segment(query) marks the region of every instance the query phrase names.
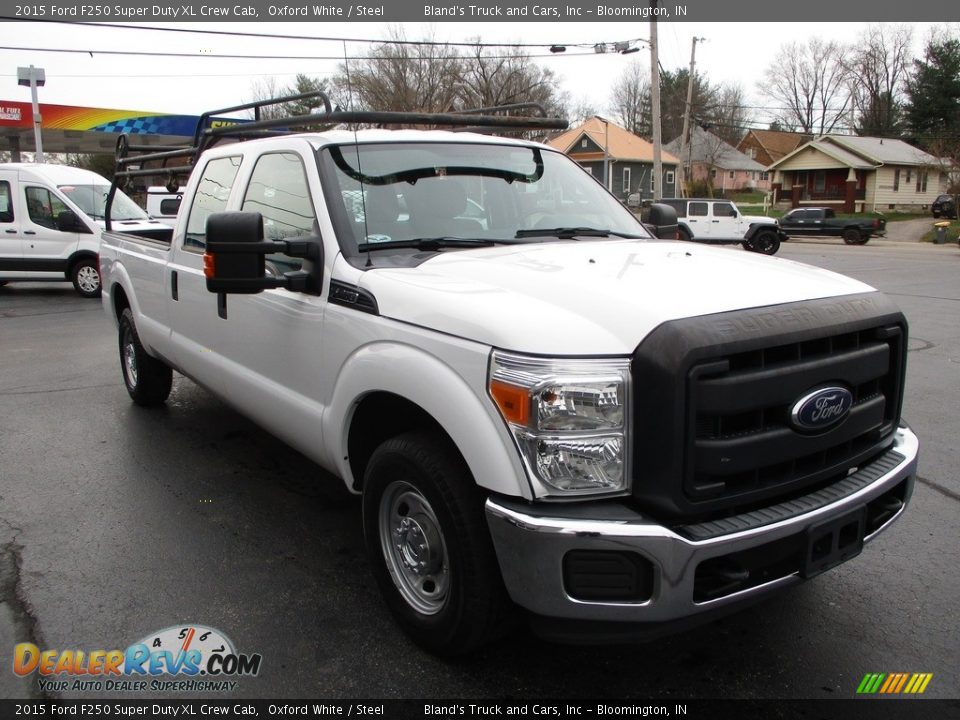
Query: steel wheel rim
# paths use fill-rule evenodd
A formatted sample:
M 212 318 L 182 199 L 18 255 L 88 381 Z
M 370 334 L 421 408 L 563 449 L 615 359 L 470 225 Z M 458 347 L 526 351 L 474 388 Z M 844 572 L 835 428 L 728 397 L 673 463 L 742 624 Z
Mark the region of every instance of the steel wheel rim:
M 379 532 L 381 547 L 390 576 L 406 602 L 420 614 L 433 615 L 441 611 L 447 601 L 450 583 L 449 557 L 439 522 L 428 500 L 414 486 L 402 481 L 393 481 L 381 496 L 378 513 Z
M 124 339 L 123 356 L 122 360 L 124 373 L 129 387 L 134 388 L 137 386 L 138 373 L 137 368 L 136 353 L 136 349 L 129 330 L 125 335 Z
M 76 277 L 78 286 L 85 292 L 94 292 L 99 288 L 100 284 L 99 274 L 96 269 L 88 265 L 86 265 L 78 269 Z

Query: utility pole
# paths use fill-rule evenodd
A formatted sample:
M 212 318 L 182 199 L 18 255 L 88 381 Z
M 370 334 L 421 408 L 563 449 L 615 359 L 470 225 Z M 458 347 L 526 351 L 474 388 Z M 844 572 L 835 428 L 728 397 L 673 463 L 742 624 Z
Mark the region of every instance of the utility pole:
M 687 92 L 681 139 L 681 148 L 680 153 L 683 182 L 681 186 L 683 190 L 683 195 L 686 196 L 686 185 L 690 168 L 690 161 L 688 149 L 690 142 L 689 134 L 695 73 L 695 55 L 697 42 L 706 40 L 701 37 L 693 37 L 692 43 Z
M 18 85 L 30 87 L 31 91 L 33 120 L 35 144 L 35 162 L 44 164 L 45 158 L 42 143 L 41 125 L 42 121 L 38 100 L 37 87 L 45 86 L 45 70 L 31 65 L 27 67 L 18 67 Z
M 651 80 L 653 160 L 654 185 L 653 190 L 654 200 L 662 199 L 661 112 L 660 101 L 660 79 L 658 55 L 658 41 L 656 16 L 652 13 L 650 23 Z M 651 0 L 651 8 L 656 9 L 659 0 Z

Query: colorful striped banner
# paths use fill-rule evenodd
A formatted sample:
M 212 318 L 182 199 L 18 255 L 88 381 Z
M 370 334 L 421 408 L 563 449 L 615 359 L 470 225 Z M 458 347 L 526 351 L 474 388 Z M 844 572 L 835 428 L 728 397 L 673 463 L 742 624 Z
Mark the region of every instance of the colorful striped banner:
M 933 673 L 866 673 L 856 691 L 857 694 L 923 694 L 933 677 Z

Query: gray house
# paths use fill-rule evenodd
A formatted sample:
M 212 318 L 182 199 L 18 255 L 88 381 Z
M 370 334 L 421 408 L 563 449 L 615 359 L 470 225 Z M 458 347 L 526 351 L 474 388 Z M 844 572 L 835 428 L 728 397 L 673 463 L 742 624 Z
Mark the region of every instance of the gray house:
M 563 152 L 587 169 L 617 197 L 625 200 L 632 194 L 637 194 L 644 199 L 651 199 L 653 195 L 653 145 L 616 124 L 598 116 L 594 116 L 575 128 L 571 129 L 548 141 L 549 145 Z M 663 173 L 662 182 L 663 197 L 675 197 L 677 190 L 676 182 L 679 160 L 672 154 L 664 150 L 661 157 Z M 607 168 L 606 179 L 603 172 L 605 163 Z

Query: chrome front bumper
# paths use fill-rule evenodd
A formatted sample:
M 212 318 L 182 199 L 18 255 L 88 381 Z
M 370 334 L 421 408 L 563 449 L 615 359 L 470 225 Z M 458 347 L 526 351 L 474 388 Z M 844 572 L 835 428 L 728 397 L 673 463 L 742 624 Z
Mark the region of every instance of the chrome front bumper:
M 901 426 L 882 469 L 869 465 L 860 468 L 850 480 L 860 479 L 860 487 L 832 502 L 821 503 L 813 509 L 778 521 L 774 512 L 753 513 L 752 523 L 718 521 L 697 526 L 714 531 L 702 533 L 709 539 L 693 540 L 620 504 L 573 504 L 561 506 L 535 506 L 498 498 L 486 500 L 486 515 L 506 586 L 513 601 L 539 616 L 572 620 L 649 623 L 677 621 L 754 599 L 769 591 L 802 581 L 800 570 L 794 570 L 742 590 L 709 600 L 694 600 L 695 578 L 698 566 L 707 560 L 759 548 L 784 539 L 794 537 L 868 505 L 895 491 L 904 504 L 863 537 L 866 543 L 901 515 L 909 500 L 916 471 L 919 443 L 913 432 Z M 639 555 L 653 565 L 653 584 L 649 599 L 631 602 L 588 601 L 571 597 L 564 584 L 563 558 L 573 550 L 625 551 Z M 794 502 L 772 508 L 788 513 Z M 725 525 L 732 530 L 723 535 L 716 531 Z

